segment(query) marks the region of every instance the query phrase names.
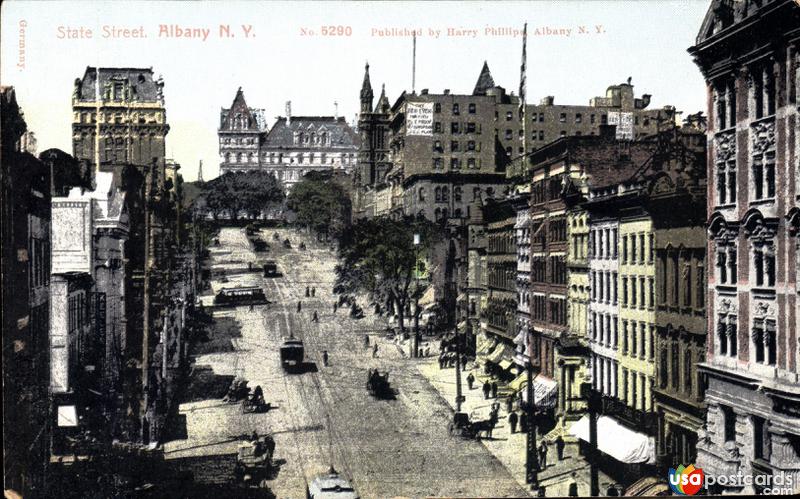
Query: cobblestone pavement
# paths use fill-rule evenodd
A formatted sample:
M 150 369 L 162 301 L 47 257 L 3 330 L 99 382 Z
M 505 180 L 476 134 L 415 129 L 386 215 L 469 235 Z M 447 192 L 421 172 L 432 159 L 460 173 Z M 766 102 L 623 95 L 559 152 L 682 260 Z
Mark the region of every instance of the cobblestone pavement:
M 450 437 L 446 427 L 452 416 L 451 408 L 409 359 L 405 359 L 396 344 L 379 337 L 386 321 L 372 315 L 362 301 L 367 316 L 360 320 L 351 319 L 344 308 L 334 315 L 332 287 L 335 258 L 329 247 L 313 243 L 310 237 L 284 229 L 278 230 L 281 240 L 288 236 L 295 249 L 287 250 L 273 243 L 273 230 L 262 231 L 262 238 L 273 246 L 262 258 L 276 259 L 282 278 L 264 278 L 258 273 L 236 273 L 255 258 L 242 229 L 226 228 L 220 232 L 220 246 L 211 249 L 212 270 L 226 268 L 228 282 L 212 281 L 214 292 L 224 286 L 261 285 L 272 304 L 215 311 L 215 319 L 233 321 L 240 327 L 239 335 L 231 335 L 230 347 L 197 355 L 194 370 L 212 370 L 215 376 L 244 376 L 252 386 L 262 385 L 266 400 L 275 407 L 266 414 L 242 414 L 239 405 L 229 405 L 213 397 L 181 404 L 180 413 L 186 417 L 186 438 L 166 443 L 164 452 L 169 459 L 236 453 L 242 434 L 272 432 L 276 441 L 275 457 L 281 467 L 269 485 L 278 497 L 304 497 L 307 480 L 333 466 L 352 480 L 362 498 L 446 496 L 455 497 L 526 497 L 526 491 L 482 443 Z M 314 363 L 317 369 L 303 374 L 286 375 L 280 367 L 278 347 L 289 332 L 304 340 L 307 360 Z M 389 380 L 396 393 L 395 400 L 378 400 L 367 394 L 365 383 L 370 367 L 390 372 Z M 364 334 L 370 335 L 370 343 L 380 342 L 377 359 L 363 345 Z M 322 350 L 328 350 L 331 364 L 326 368 L 322 362 Z M 315 297 L 305 298 L 306 286 L 317 288 Z M 308 247 L 304 252 L 296 248 L 302 239 Z M 310 321 L 315 310 L 319 316 L 319 324 Z M 297 302 L 302 300 L 302 310 L 297 313 Z

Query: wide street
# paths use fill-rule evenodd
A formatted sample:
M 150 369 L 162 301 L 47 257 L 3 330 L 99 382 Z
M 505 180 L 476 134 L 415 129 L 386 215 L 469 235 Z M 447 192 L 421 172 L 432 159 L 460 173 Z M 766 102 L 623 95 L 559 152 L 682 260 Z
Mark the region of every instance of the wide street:
M 329 247 L 311 242 L 313 237 L 286 229 L 277 230 L 281 240 L 288 236 L 294 247 L 287 251 L 273 240 L 274 230 L 262 230 L 261 237 L 273 246 L 268 253 L 254 254 L 242 228 L 222 228 L 219 246 L 212 247 L 209 266 L 213 272 L 227 271 L 226 283 L 217 276 L 212 279 L 212 288 L 258 285 L 264 289 L 270 305 L 214 310 L 215 327 L 209 342 L 198 345 L 189 391 L 195 395 L 179 408 L 185 419 L 185 436 L 165 443 L 166 459 L 184 459 L 235 454 L 243 435 L 272 433 L 276 441 L 275 458 L 280 467 L 268 485 L 278 497 L 305 497 L 305 485 L 311 478 L 333 466 L 351 480 L 362 498 L 445 496 L 528 496 L 502 465 L 481 443 L 448 436 L 447 427 L 452 411 L 415 366 L 415 361 L 404 358 L 394 344 L 379 337 L 385 326 L 385 319 L 373 316 L 363 298 L 359 303 L 368 315 L 362 320 L 351 319 L 345 306 L 334 315 L 332 287 L 336 257 Z M 243 376 L 251 387 L 262 385 L 265 398 L 274 408 L 265 414 L 242 414 L 239 404 L 224 404 L 219 389 L 234 376 Z M 290 333 L 304 340 L 307 360 L 317 367 L 302 374 L 284 374 L 279 362 L 279 346 Z M 368 368 L 390 372 L 389 380 L 396 393 L 395 400 L 378 400 L 369 395 L 365 387 Z M 275 258 L 283 277 L 265 278 L 259 273 L 245 272 L 248 262 Z M 362 345 L 365 333 L 381 345 L 376 358 Z M 229 480 L 230 466 L 219 466 L 217 481 Z M 315 297 L 305 297 L 306 286 L 317 288 Z M 323 366 L 322 351 L 329 351 L 329 367 Z M 306 241 L 307 250 L 298 250 L 299 241 Z M 313 311 L 319 314 L 319 323 L 311 322 Z M 211 304 L 211 296 L 204 296 L 204 304 Z M 297 312 L 298 301 L 302 301 L 302 310 Z

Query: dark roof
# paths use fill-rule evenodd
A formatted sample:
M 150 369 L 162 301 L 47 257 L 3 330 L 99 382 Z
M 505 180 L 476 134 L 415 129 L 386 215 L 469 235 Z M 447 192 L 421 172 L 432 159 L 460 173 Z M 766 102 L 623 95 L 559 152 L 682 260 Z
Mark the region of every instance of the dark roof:
M 286 117 L 279 117 L 268 134 L 264 143 L 265 148 L 276 147 L 295 148 L 299 147 L 294 143 L 294 132 L 319 133 L 323 131 L 329 133 L 330 141 L 329 146 L 307 146 L 311 148 L 358 148 L 360 143 L 358 135 L 347 123 L 344 117 L 337 118 L 330 116 L 297 116 L 292 118 L 288 124 Z
M 256 132 L 260 131 L 258 122 L 254 114 L 252 109 L 248 107 L 241 87 L 239 87 L 230 108 L 221 110 L 221 117 L 220 130 L 247 130 Z M 238 115 L 243 119 L 243 123 L 231 123 L 230 117 Z
M 485 60 L 484 64 L 473 91 L 473 95 L 486 95 L 487 91 L 492 88 L 495 87 L 495 83 L 491 75 L 488 64 Z
M 130 86 L 133 99 L 142 102 L 158 102 L 162 101 L 161 88 L 164 83 L 154 80 L 152 68 L 100 68 L 99 89 L 102 94 L 107 83 L 114 81 L 127 81 Z M 97 73 L 97 68 L 87 67 L 83 78 L 77 79 L 75 83 L 79 93 L 78 98 L 83 101 L 94 101 L 95 97 Z

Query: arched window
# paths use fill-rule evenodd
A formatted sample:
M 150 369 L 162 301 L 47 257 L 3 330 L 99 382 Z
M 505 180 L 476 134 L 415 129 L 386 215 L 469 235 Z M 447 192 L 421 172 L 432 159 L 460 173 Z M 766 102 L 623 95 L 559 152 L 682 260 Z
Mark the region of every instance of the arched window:
M 458 186 L 454 188 L 454 201 L 459 202 L 463 201 L 462 200 L 462 187 Z
M 449 199 L 449 191 L 447 187 L 445 186 L 443 187 L 442 188 L 442 200 L 443 202 L 447 202 Z
M 441 188 L 440 187 L 436 187 L 435 190 L 435 201 L 437 202 L 441 202 L 442 200 Z M 437 208 L 437 212 L 439 211 Z
M 418 197 L 420 202 L 424 202 L 425 200 L 425 191 L 424 187 L 420 187 L 418 191 Z

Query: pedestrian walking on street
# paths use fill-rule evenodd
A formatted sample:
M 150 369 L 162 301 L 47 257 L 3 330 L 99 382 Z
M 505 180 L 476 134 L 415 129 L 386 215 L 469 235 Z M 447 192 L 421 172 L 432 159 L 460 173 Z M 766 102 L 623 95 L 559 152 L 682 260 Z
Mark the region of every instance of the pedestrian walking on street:
M 560 434 L 556 439 L 555 442 L 557 453 L 558 460 L 561 461 L 563 460 L 564 451 L 565 447 L 565 443 L 564 440 Z
M 497 398 L 498 388 L 498 386 L 496 382 L 492 382 L 491 387 L 491 392 L 492 398 Z
M 511 411 L 508 416 L 508 420 L 510 428 L 510 430 L 512 434 L 516 432 L 516 429 L 518 421 L 518 416 L 515 411 Z
M 306 297 L 310 297 L 310 289 L 308 285 L 305 289 L 305 295 Z
M 365 335 L 364 338 L 364 349 L 369 348 L 370 341 L 369 340 L 369 335 Z
M 301 312 L 302 308 L 302 302 L 300 301 L 298 301 L 297 306 L 297 311 L 298 313 Z
M 488 381 L 485 381 L 483 385 L 483 391 L 485 399 L 488 399 L 490 394 L 491 388 L 490 383 L 489 385 Z
M 338 303 L 335 301 L 334 300 L 333 309 L 333 310 L 334 315 L 337 311 L 338 307 Z
M 372 352 L 372 357 L 375 358 L 377 357 L 378 351 L 378 344 L 374 342 Z
M 324 366 L 328 366 L 328 359 L 329 359 L 327 350 L 323 350 L 322 354 L 323 362 Z
M 547 457 L 548 447 L 546 442 L 543 440 L 539 448 L 539 459 L 540 471 L 545 470 L 547 466 Z
M 319 322 L 319 320 L 318 316 L 317 311 L 314 311 L 313 313 L 312 322 Z
M 528 429 L 528 418 L 526 412 L 522 411 L 519 418 L 520 431 L 524 433 L 527 433 Z
M 316 291 L 315 287 L 312 287 L 311 290 L 311 296 L 314 297 L 315 297 L 315 293 Z
M 473 385 L 475 381 L 475 378 L 472 372 L 470 372 L 466 378 L 469 389 L 470 390 L 474 389 L 473 388 Z
M 509 413 L 513 412 L 513 398 L 510 396 L 506 398 L 506 411 Z

